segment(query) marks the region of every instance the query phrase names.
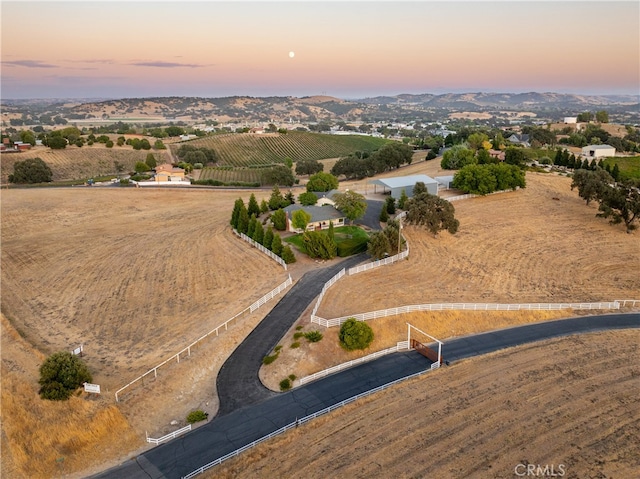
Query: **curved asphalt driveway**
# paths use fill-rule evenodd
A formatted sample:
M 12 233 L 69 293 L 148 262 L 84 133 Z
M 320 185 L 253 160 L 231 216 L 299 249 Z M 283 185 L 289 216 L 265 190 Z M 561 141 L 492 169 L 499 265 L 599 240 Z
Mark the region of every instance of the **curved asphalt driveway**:
M 221 416 L 185 435 L 148 451 L 131 461 L 94 477 L 104 479 L 128 478 L 139 479 L 180 478 L 194 470 L 269 434 L 298 419 L 336 404 L 346 399 L 384 384 L 428 369 L 431 363 L 415 351 L 386 355 L 378 360 L 357 366 L 285 393 L 275 394 L 263 400 Z M 525 325 L 448 340 L 443 347 L 443 357 L 450 362 L 526 343 L 574 334 L 616 329 L 640 328 L 640 313 L 580 317 Z
M 308 272 L 287 292 L 272 310 L 234 351 L 223 365 L 218 375 L 216 385 L 220 403 L 217 417 L 223 416 L 235 410 L 264 400 L 279 394 L 271 391 L 262 385 L 258 375 L 264 357 L 272 352 L 275 347 L 289 329 L 300 317 L 303 312 L 321 291 L 325 283 L 342 269 L 352 267 L 366 260 L 366 254 L 362 253 L 345 259 L 326 268 Z

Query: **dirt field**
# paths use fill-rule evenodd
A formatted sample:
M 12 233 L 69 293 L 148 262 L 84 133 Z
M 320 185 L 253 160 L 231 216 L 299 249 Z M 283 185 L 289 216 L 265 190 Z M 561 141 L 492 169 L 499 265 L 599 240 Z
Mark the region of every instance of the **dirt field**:
M 514 478 L 517 464 L 554 465 L 557 478 L 561 464 L 566 478 L 635 478 L 640 467 L 637 439 L 640 435 L 640 331 L 628 330 L 562 338 L 511 349 L 453 364 L 359 401 L 271 440 L 207 472 L 202 479 L 246 477 L 365 478 L 380 477 L 414 478 L 435 477 L 458 478 Z
M 2 190 L 2 311 L 13 325 L 2 329 L 13 328 L 43 354 L 84 344 L 85 358 L 106 395 L 98 402 L 102 411 L 112 405 L 114 391 L 240 311 L 288 277 L 282 268 L 230 235 L 228 223 L 234 200 L 241 195 L 247 201 L 249 192 L 99 188 Z M 330 288 L 319 314 L 328 317 L 405 304 L 442 301 L 579 301 L 639 297 L 637 234 L 627 235 L 623 229 L 594 217 L 595 209 L 585 205 L 569 187 L 568 178 L 528 174 L 528 189 L 518 192 L 455 203 L 461 226 L 459 235 L 434 238 L 411 227 L 404 229 L 412 250 L 408 262 L 341 280 L 339 288 Z M 154 438 L 182 426 L 186 413 L 197 407 L 216 413 L 215 376 L 223 361 L 267 311 L 261 311 L 243 318 L 225 334 L 205 345 L 190 358 L 159 372 L 159 379 L 118 405 L 129 426 L 119 423 L 143 442 L 145 430 Z M 14 351 L 10 342 L 2 348 L 3 394 L 19 394 L 25 401 L 37 398 L 37 367 L 41 359 Z M 125 459 L 132 449 L 107 438 L 96 441 L 105 452 L 103 468 Z M 3 444 L 24 445 L 34 438 L 15 435 L 9 403 L 3 400 Z M 433 176 L 443 173 L 437 161 L 420 163 L 386 175 L 425 173 Z M 290 270 L 294 280 L 319 264 L 302 258 Z M 97 465 L 68 460 L 64 473 L 99 470 Z M 25 383 L 24 387 L 7 388 L 4 372 L 10 370 Z M 3 477 L 13 460 L 9 456 L 18 449 L 3 447 Z M 375 196 L 365 181 L 340 184 Z M 62 474 L 55 459 L 49 475 Z M 323 359 L 316 365 L 319 370 L 329 365 Z M 375 294 L 359 294 L 364 289 Z

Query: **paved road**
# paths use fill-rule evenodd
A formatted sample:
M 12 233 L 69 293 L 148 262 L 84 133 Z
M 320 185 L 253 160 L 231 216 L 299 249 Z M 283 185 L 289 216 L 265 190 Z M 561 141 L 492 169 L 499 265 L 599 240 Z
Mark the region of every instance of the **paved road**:
M 366 260 L 368 256 L 364 253 L 347 258 L 328 267 L 306 273 L 285 295 L 272 310 L 236 349 L 222 366 L 216 383 L 220 404 L 217 416 L 223 416 L 237 409 L 278 395 L 263 386 L 258 375 L 264 356 L 270 354 L 289 328 L 297 321 L 308 306 L 321 291 L 325 283 L 342 269 L 352 267 Z
M 382 208 L 384 206 L 384 202 L 375 200 L 366 200 L 367 204 L 367 209 L 364 216 L 356 221 L 355 223 L 364 225 L 370 228 L 375 231 L 381 230 L 380 223 L 379 219 Z
M 217 418 L 186 435 L 159 446 L 118 467 L 94 477 L 104 479 L 112 479 L 124 477 L 135 479 L 179 478 L 204 465 L 300 418 L 368 390 L 428 368 L 431 362 L 414 351 L 385 356 L 375 361 L 355 367 L 285 393 L 275 395 Z M 640 313 L 580 317 L 515 327 L 449 340 L 443 347 L 443 357 L 450 362 L 522 344 L 566 335 L 614 329 L 640 328 Z

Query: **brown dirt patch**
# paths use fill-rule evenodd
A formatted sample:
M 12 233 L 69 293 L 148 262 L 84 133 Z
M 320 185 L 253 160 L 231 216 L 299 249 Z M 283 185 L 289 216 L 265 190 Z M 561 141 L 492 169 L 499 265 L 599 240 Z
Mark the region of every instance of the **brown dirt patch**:
M 359 401 L 266 442 L 205 473 L 202 478 L 267 477 L 403 477 L 498 478 L 515 477 L 514 469 L 518 464 L 555 465 L 557 474 L 561 463 L 567 477 L 634 477 L 640 465 L 637 453 L 637 438 L 640 434 L 640 331 L 627 330 L 561 338 L 510 349 L 453 364 Z

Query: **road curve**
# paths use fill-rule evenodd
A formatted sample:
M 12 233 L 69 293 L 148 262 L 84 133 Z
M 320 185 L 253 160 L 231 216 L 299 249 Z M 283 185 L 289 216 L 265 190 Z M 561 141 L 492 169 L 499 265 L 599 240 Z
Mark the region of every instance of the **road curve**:
M 279 394 L 264 387 L 258 375 L 264 357 L 272 352 L 275 347 L 292 325 L 297 321 L 308 306 L 320 293 L 325 283 L 342 269 L 349 268 L 366 260 L 366 254 L 359 254 L 335 263 L 325 268 L 308 272 L 287 292 L 271 311 L 232 353 L 222 366 L 217 378 L 216 385 L 220 404 L 217 417 L 223 416 L 235 410 L 264 400 Z
M 177 479 L 296 420 L 368 390 L 426 369 L 430 366 L 430 362 L 414 350 L 385 356 L 377 360 L 354 367 L 285 393 L 274 394 L 263 400 L 221 416 L 183 436 L 145 452 L 133 460 L 93 477 L 102 479 L 114 479 L 124 477 L 135 479 Z M 530 324 L 457 338 L 446 341 L 443 347 L 443 357 L 450 362 L 484 354 L 506 348 L 562 336 L 616 329 L 640 328 L 640 313 L 628 313 L 580 317 Z

